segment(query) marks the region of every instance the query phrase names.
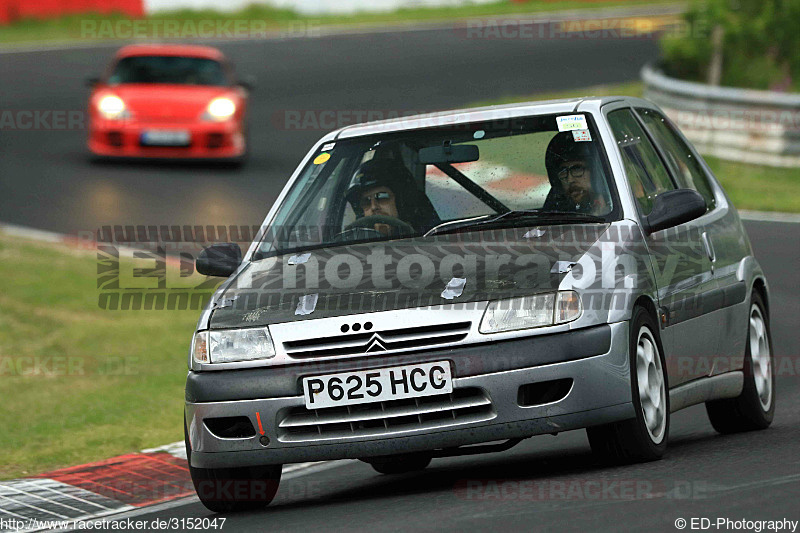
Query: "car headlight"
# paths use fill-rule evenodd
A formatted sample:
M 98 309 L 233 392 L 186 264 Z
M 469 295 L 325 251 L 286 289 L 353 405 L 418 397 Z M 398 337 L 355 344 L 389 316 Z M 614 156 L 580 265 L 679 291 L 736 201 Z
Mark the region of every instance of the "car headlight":
M 106 95 L 99 100 L 97 106 L 98 110 L 103 117 L 107 119 L 115 119 L 126 118 L 129 114 L 123 100 L 119 97 L 115 95 Z
M 203 117 L 207 120 L 212 120 L 219 121 L 228 119 L 236 112 L 236 104 L 229 98 L 223 97 L 219 97 L 210 102 Z
M 275 356 L 275 350 L 269 330 L 265 327 L 244 329 L 200 331 L 195 334 L 192 350 L 195 361 L 202 363 L 222 363 L 248 361 L 271 358 Z
M 556 292 L 490 302 L 485 312 L 479 328 L 480 333 L 486 334 L 547 326 L 569 322 L 578 318 L 582 313 L 582 305 L 579 295 L 574 291 L 560 291 Z

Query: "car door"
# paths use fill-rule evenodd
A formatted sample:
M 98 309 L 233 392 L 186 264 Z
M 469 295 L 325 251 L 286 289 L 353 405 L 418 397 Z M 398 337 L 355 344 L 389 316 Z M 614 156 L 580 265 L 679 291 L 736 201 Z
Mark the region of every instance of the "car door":
M 713 300 L 717 287 L 712 270 L 711 260 L 704 244 L 705 216 L 677 227 L 655 232 L 645 237 L 657 286 L 659 304 L 662 315 L 661 336 L 672 386 L 707 375 L 719 341 L 719 316 L 713 312 L 718 306 Z M 659 151 L 632 108 L 619 104 L 604 111 L 615 138 L 641 220 L 650 213 L 658 194 L 678 188 Z
M 745 281 L 739 279 L 738 268 L 741 260 L 749 253 L 747 240 L 735 213 L 703 164 L 701 158 L 680 133 L 676 126 L 657 110 L 648 108 L 637 108 L 636 113 L 656 141 L 656 147 L 660 148 L 668 167 L 680 187 L 694 189 L 703 196 L 708 207 L 708 212 L 700 221 L 704 227 L 704 245 L 711 260 L 712 269 L 718 286 L 715 301 L 720 307 L 720 332 L 717 353 L 709 373 L 720 373 L 738 367 L 737 358 L 743 357 L 747 330 L 746 289 Z

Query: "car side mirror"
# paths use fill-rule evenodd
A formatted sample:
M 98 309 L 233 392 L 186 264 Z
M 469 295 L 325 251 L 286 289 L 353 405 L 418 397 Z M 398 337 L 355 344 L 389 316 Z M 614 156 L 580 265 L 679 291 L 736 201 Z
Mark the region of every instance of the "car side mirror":
M 100 78 L 95 76 L 91 77 L 87 77 L 85 80 L 85 85 L 90 88 L 92 88 L 98 84 L 100 83 Z
M 706 204 L 704 198 L 696 191 L 689 189 L 678 189 L 661 193 L 656 197 L 652 211 L 646 218 L 647 232 L 652 233 L 676 226 L 695 219 L 706 213 Z
M 221 243 L 212 245 L 206 248 L 200 253 L 195 262 L 196 271 L 201 274 L 209 276 L 215 276 L 228 277 L 233 274 L 242 262 L 242 254 L 241 249 L 237 243 Z
M 237 85 L 238 85 L 248 91 L 252 91 L 256 86 L 256 82 L 255 77 L 251 76 L 244 76 L 237 81 Z

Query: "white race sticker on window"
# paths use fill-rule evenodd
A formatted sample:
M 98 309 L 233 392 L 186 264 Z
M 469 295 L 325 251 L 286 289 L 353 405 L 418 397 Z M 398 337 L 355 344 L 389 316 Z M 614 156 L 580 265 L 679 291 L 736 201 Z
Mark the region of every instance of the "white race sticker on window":
M 584 114 L 577 115 L 561 116 L 556 118 L 559 132 L 575 130 L 587 130 L 588 128 Z
M 592 140 L 589 130 L 572 130 L 573 140 L 576 142 L 586 142 Z

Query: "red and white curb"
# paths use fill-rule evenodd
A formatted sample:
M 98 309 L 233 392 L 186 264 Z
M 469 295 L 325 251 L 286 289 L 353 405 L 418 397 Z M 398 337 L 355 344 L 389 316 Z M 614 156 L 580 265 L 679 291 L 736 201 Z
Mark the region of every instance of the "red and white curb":
M 165 451 L 129 454 L 98 462 L 61 469 L 30 478 L 0 482 L 0 531 L 33 531 L 61 521 L 74 521 L 94 519 L 190 495 L 193 491 L 186 460 Z
M 195 494 L 190 476 L 183 440 L 168 445 L 93 463 L 61 469 L 34 477 L 0 482 L 0 532 L 35 531 L 51 527 L 55 524 L 97 519 L 121 513 L 127 515 L 151 512 L 170 503 L 185 504 L 187 499 Z M 284 477 L 295 477 L 300 474 L 319 471 L 321 463 L 302 463 L 283 466 Z M 337 466 L 343 462 L 329 463 L 330 467 Z

